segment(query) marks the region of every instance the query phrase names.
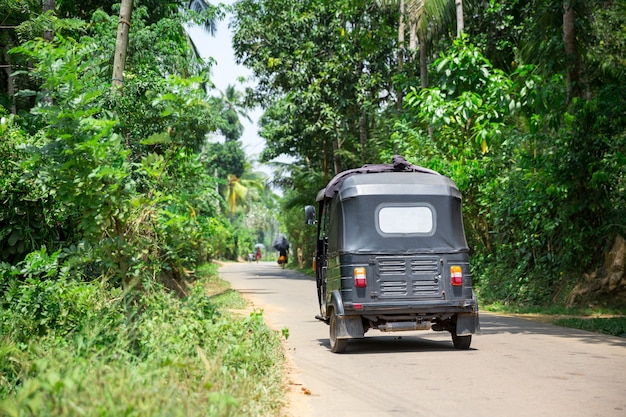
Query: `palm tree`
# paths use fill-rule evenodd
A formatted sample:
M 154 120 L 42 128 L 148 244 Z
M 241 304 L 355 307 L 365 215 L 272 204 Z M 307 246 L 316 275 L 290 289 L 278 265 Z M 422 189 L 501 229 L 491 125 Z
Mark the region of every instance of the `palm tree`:
M 420 76 L 422 89 L 427 87 L 428 73 L 427 67 L 428 41 L 442 29 L 444 23 L 458 16 L 454 9 L 455 3 L 450 0 L 379 0 L 379 4 L 383 6 L 392 5 L 397 5 L 399 9 L 398 48 L 398 65 L 401 70 L 404 61 L 405 41 L 405 22 L 408 22 L 409 30 L 409 61 L 413 60 L 419 43 L 420 53 Z M 457 0 L 457 12 L 460 6 L 461 19 L 462 23 L 462 0 Z M 401 100 L 402 93 L 400 91 L 397 98 Z
M 246 201 L 246 197 L 248 193 L 248 189 L 242 183 L 239 178 L 231 174 L 228 179 L 228 187 L 226 191 L 226 199 L 231 215 L 233 217 L 238 207 L 238 203 L 245 205 Z
M 245 172 L 241 179 L 231 174 L 228 179 L 228 185 L 225 196 L 231 216 L 234 216 L 238 209 L 241 208 L 250 207 L 251 202 L 262 200 L 262 196 L 266 196 L 266 183 L 263 177 L 257 178 L 255 173 L 248 175 Z M 252 177 L 250 178 L 243 178 L 245 177 Z
M 243 132 L 243 126 L 240 120 L 240 116 L 246 118 L 249 122 L 251 119 L 246 112 L 247 107 L 245 103 L 245 96 L 232 85 L 228 85 L 225 92 L 222 95 L 222 107 L 223 105 L 222 115 L 228 124 L 220 129 L 227 141 L 238 140 L 241 136 Z
M 213 6 L 210 3 L 204 0 L 189 0 L 186 5 L 186 8 L 196 13 L 201 13 Z M 207 33 L 213 37 L 214 37 L 217 31 L 217 20 L 213 17 L 208 17 L 201 21 L 199 26 Z M 187 31 L 187 38 L 188 42 L 191 46 L 193 53 L 196 57 L 200 57 L 200 54 L 196 45 L 191 38 Z
M 421 87 L 425 89 L 428 85 L 428 48 L 429 42 L 442 31 L 446 22 L 451 21 L 456 17 L 454 3 L 449 0 L 411 0 L 415 3 L 422 3 L 407 9 L 409 16 L 409 20 L 415 22 L 416 37 L 419 44 L 420 52 L 420 73 Z M 413 45 L 412 50 L 416 50 Z
M 187 4 L 187 8 L 197 13 L 200 13 L 210 8 L 211 4 L 204 0 L 190 0 Z M 212 36 L 215 36 L 217 29 L 217 23 L 215 18 L 210 18 L 204 20 L 201 25 L 204 30 Z
M 456 7 L 456 11 L 457 33 L 457 37 L 460 37 L 464 31 L 464 27 L 463 6 L 463 1 L 461 0 L 456 0 L 455 3 Z

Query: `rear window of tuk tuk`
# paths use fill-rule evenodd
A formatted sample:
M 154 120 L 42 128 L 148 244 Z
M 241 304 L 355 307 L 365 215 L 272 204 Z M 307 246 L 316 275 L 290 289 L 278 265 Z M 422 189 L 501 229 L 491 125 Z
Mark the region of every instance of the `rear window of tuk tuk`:
M 414 244 L 419 245 L 419 250 L 446 251 L 450 248 L 461 251 L 467 250 L 460 213 L 461 194 L 452 180 L 444 176 L 419 173 L 378 173 L 372 174 L 355 175 L 345 179 L 338 194 L 334 197 L 341 201 L 341 207 L 348 203 L 352 207 L 352 200 L 361 200 L 360 207 L 370 206 L 377 217 L 381 208 L 407 206 L 429 208 L 432 212 L 432 229 L 428 231 L 420 230 L 410 233 L 386 233 L 380 227 L 380 222 L 370 231 L 384 238 L 395 236 L 421 240 L 411 240 Z M 348 250 L 354 249 L 363 250 L 367 248 L 382 245 L 390 250 L 405 249 L 405 243 L 398 239 L 381 241 L 371 240 L 375 237 L 367 231 L 367 227 L 347 228 L 347 223 L 362 222 L 365 214 L 360 208 L 353 212 L 356 216 L 345 217 L 347 213 L 342 210 L 343 224 L 341 236 L 341 246 Z M 444 212 L 445 224 L 439 224 L 440 210 Z M 392 244 L 398 245 L 398 248 L 390 248 Z M 455 200 L 455 204 L 448 200 L 450 199 Z M 439 230 L 441 226 L 445 230 Z M 430 239 L 425 241 L 420 239 Z
M 436 217 L 436 211 L 433 205 L 425 203 L 383 203 L 376 207 L 374 220 L 377 232 L 382 236 L 390 237 L 395 236 L 431 236 L 435 234 L 437 222 Z

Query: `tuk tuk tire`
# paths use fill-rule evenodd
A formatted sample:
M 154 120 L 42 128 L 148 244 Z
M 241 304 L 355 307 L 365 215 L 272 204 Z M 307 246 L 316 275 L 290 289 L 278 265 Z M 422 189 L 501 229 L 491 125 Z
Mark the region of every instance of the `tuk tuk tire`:
M 330 315 L 330 321 L 329 323 L 330 327 L 329 334 L 330 332 L 329 338 L 331 350 L 334 353 L 344 353 L 347 347 L 348 339 L 337 339 L 337 322 L 339 319 L 337 315 L 333 309 Z
M 467 350 L 470 348 L 472 337 L 472 335 L 467 335 L 459 336 L 461 335 L 456 335 L 456 333 L 452 332 L 452 338 L 453 344 L 455 349 L 462 350 Z

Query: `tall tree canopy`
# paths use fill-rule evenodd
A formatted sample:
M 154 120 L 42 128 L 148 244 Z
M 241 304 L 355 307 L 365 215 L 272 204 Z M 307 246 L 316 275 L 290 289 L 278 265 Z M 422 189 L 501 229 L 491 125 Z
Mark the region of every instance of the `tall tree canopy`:
M 241 0 L 236 6 L 234 46 L 237 59 L 252 69 L 259 82 L 255 97 L 265 110 L 261 123 L 261 134 L 266 140 L 265 161 L 286 154 L 296 161 L 281 171 L 290 178 L 281 180 L 295 190 L 288 193 L 289 204 L 299 204 L 308 196 L 309 203 L 333 173 L 369 162 L 385 161 L 399 151 L 412 161 L 439 170 L 456 180 L 465 196 L 466 230 L 474 251 L 477 280 L 485 297 L 544 303 L 600 264 L 616 235 L 626 235 L 624 198 L 625 120 L 623 96 L 625 0 L 601 1 L 553 0 L 511 1 L 340 1 L 309 0 L 297 3 L 279 0 Z M 414 61 L 410 46 L 418 44 L 420 48 Z M 404 30 L 409 33 L 409 54 L 405 49 Z

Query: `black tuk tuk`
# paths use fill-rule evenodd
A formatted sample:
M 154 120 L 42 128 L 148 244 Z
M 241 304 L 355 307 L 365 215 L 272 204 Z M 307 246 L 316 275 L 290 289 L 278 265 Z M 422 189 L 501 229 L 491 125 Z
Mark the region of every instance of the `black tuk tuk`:
M 314 262 L 320 313 L 316 318 L 330 325 L 330 346 L 333 353 L 345 352 L 349 338 L 362 338 L 370 328 L 385 332 L 419 330 L 449 331 L 455 349 L 469 349 L 472 335 L 479 332 L 478 304 L 472 286 L 468 249 L 464 233 L 461 209 L 461 194 L 452 180 L 434 171 L 410 164 L 402 156 L 395 156 L 391 164 L 368 165 L 338 174 L 317 194 L 318 218 L 314 206 L 307 206 L 305 210 L 306 224 L 317 224 L 317 244 Z

